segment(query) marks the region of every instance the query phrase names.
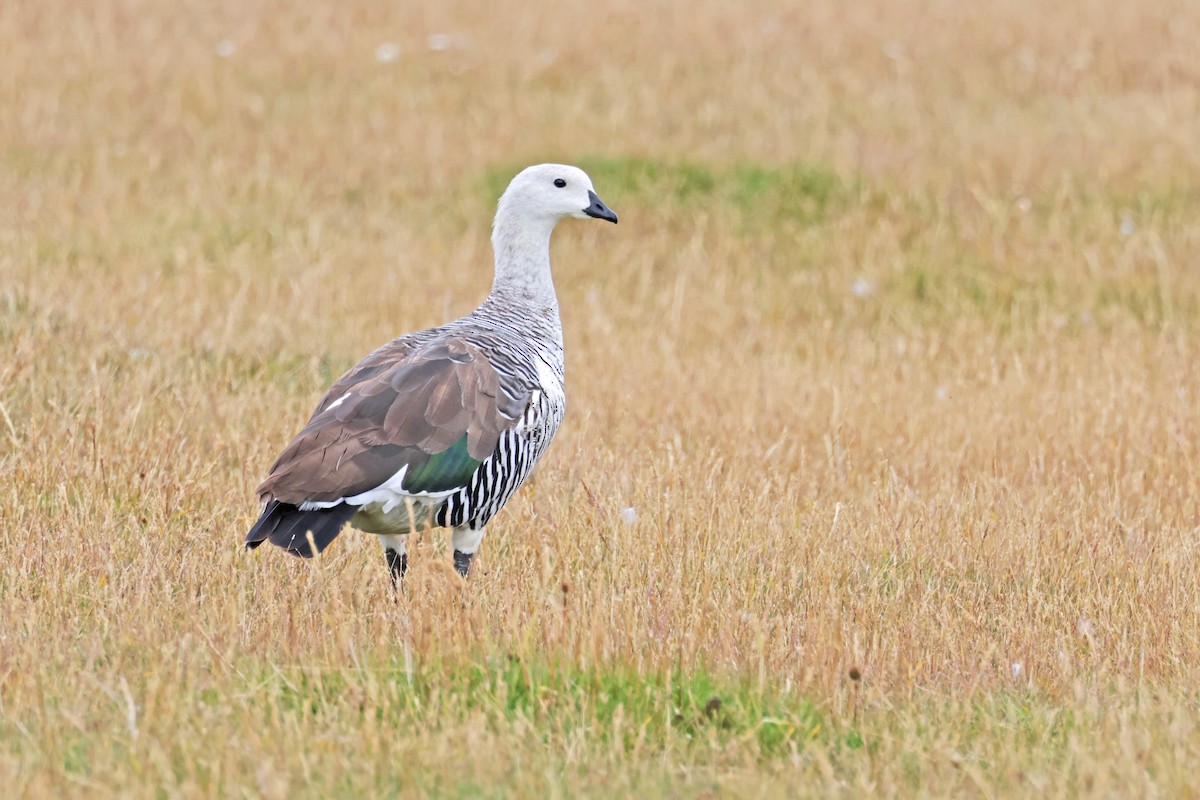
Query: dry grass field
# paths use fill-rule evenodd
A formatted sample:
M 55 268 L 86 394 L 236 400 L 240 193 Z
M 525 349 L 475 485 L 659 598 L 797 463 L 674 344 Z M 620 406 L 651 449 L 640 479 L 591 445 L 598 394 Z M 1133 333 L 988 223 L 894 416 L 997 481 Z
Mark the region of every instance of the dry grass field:
M 959 797 L 1200 796 L 1200 7 L 1188 2 L 715 2 L 241 2 L 6 0 L 0 7 L 0 790 L 7 797 Z M 584 166 L 621 225 L 562 224 L 552 249 L 567 341 L 568 418 L 536 477 L 494 522 L 469 581 L 457 579 L 441 532 L 415 539 L 406 591 L 394 598 L 377 542 L 350 531 L 314 563 L 240 545 L 258 510 L 252 490 L 331 380 L 380 342 L 470 311 L 491 284 L 490 219 L 498 192 L 521 166 L 550 159 Z

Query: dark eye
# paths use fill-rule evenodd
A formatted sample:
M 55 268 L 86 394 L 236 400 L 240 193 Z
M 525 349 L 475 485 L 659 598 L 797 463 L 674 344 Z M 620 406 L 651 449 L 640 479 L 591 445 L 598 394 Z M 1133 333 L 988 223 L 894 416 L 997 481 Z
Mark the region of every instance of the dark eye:
M 554 181 L 554 185 L 559 188 L 562 188 L 566 186 L 566 181 L 561 178 L 556 178 Z

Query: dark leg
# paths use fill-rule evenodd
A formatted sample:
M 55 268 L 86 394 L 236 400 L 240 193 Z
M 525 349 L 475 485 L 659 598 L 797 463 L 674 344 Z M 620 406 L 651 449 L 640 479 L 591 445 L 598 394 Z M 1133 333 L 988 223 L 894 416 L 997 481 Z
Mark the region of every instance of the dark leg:
M 406 535 L 384 534 L 379 536 L 384 552 L 394 589 L 399 589 L 407 568 L 407 562 L 406 547 L 407 539 Z
M 399 588 L 407 568 L 407 556 L 405 552 L 398 553 L 392 549 L 385 549 L 385 555 L 390 572 L 394 588 Z
M 454 550 L 454 566 L 457 572 L 465 578 L 468 573 L 473 556 L 478 549 L 485 532 L 482 528 L 476 530 L 469 527 L 454 529 L 452 536 L 452 543 Z

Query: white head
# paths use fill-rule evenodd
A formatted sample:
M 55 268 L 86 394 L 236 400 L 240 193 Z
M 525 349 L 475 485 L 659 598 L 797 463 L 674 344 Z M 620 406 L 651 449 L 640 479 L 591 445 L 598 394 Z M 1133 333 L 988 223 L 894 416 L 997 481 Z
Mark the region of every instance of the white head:
M 595 193 L 591 179 L 579 168 L 567 165 L 542 164 L 526 168 L 514 178 L 500 199 L 496 219 L 497 228 L 504 219 L 519 219 L 536 225 L 549 223 L 550 227 L 559 220 L 566 217 L 584 218 L 592 217 L 617 223 L 617 215 L 608 208 Z
M 549 248 L 552 231 L 559 220 L 568 217 L 582 218 L 591 217 L 617 223 L 617 216 L 598 197 L 587 174 L 577 167 L 554 164 L 543 164 L 527 168 L 517 175 L 500 198 L 492 232 L 492 240 L 495 253 L 495 275 L 492 293 L 502 293 L 511 298 L 515 296 L 541 307 L 553 308 L 557 320 L 557 305 L 550 268 Z

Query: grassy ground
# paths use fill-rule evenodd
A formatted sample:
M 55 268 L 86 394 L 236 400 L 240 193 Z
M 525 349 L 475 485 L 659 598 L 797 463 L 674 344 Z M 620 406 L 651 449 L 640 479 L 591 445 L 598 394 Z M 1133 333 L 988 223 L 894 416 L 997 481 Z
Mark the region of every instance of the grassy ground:
M 783 2 L 339 3 L 8 0 L 0 9 L 0 782 L 8 796 L 815 796 L 1195 796 L 1200 793 L 1200 229 L 1200 11 L 1186 3 L 1067 2 Z M 536 477 L 493 525 L 469 582 L 458 581 L 438 532 L 413 543 L 408 591 L 393 599 L 377 543 L 350 532 L 314 564 L 239 546 L 257 511 L 252 489 L 331 379 L 384 339 L 470 310 L 490 284 L 488 228 L 496 194 L 520 166 L 545 159 L 581 163 L 622 220 L 618 227 L 564 223 L 553 246 L 568 347 L 569 418 Z

